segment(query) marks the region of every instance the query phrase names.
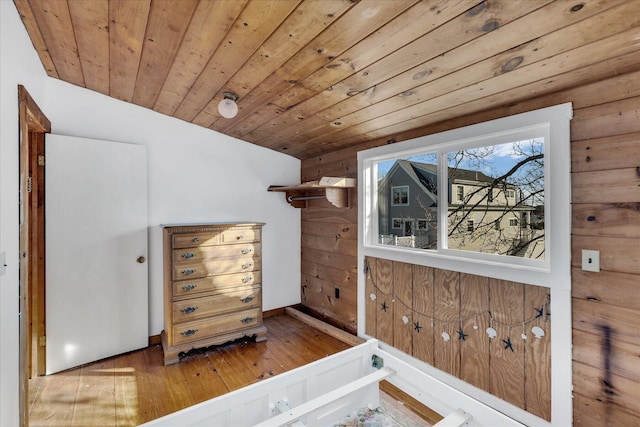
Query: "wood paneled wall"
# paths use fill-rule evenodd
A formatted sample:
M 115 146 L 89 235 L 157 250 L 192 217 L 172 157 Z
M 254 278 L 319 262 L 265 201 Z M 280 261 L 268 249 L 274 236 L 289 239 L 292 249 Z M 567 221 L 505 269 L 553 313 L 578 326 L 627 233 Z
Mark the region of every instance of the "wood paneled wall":
M 551 323 L 548 316 L 549 289 L 536 286 L 375 258 L 366 257 L 366 304 L 367 316 L 365 329 L 366 333 L 444 371 L 540 417 L 549 420 L 551 413 Z M 537 326 L 546 333 L 538 340 L 530 329 Z M 497 334 L 490 339 L 487 331 L 491 327 Z
M 617 69 L 619 76 L 610 79 L 577 86 L 572 89 L 546 95 L 529 94 L 501 108 L 483 111 L 389 138 L 374 140 L 356 147 L 305 160 L 302 164 L 301 177 L 303 181 L 317 179 L 321 176 L 357 176 L 356 151 L 566 102 L 573 102 L 574 117 L 571 123 L 572 155 L 572 256 L 574 425 L 588 427 L 640 425 L 640 371 L 638 362 L 640 347 L 640 62 L 619 64 L 614 59 L 605 65 Z M 302 304 L 346 330 L 356 330 L 356 239 L 357 231 L 356 194 L 351 191 L 352 208 L 337 209 L 320 200 L 302 211 Z M 580 269 L 581 249 L 600 250 L 601 268 L 600 273 L 584 272 Z M 340 298 L 335 298 L 335 287 L 340 289 Z

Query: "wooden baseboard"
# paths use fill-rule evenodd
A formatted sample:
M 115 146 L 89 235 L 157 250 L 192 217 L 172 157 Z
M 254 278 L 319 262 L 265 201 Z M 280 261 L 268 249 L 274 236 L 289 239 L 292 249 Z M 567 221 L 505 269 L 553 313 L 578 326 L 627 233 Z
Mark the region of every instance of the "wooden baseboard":
M 287 314 L 331 336 L 353 346 L 363 343 L 365 340 L 340 329 L 326 323 L 313 317 L 301 312 L 293 307 L 287 307 L 283 310 Z
M 158 335 L 154 335 L 149 337 L 149 347 L 156 345 L 160 345 L 161 343 L 161 336 L 159 333 Z

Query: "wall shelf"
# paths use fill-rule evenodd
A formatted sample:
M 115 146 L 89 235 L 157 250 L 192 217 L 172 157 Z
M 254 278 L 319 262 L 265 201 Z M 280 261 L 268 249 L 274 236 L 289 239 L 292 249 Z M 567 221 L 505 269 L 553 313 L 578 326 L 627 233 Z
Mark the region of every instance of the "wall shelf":
M 356 185 L 356 178 L 334 177 L 323 177 L 317 181 L 311 181 L 295 185 L 286 186 L 272 185 L 268 188 L 268 191 L 285 192 L 287 202 L 292 206 L 298 208 L 303 208 L 307 207 L 307 201 L 317 199 L 325 199 L 330 202 L 333 206 L 340 208 L 349 207 L 349 188 L 354 188 Z

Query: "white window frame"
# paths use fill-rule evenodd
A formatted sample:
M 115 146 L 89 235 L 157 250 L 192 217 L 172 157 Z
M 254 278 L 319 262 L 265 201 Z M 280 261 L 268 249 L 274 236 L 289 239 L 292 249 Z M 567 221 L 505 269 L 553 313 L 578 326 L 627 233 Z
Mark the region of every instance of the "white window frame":
M 359 217 L 358 258 L 358 334 L 366 339 L 364 258 L 368 256 L 524 283 L 551 288 L 551 325 L 553 332 L 551 336 L 552 419 L 551 423 L 513 406 L 460 380 L 434 370 L 430 374 L 442 381 L 478 399 L 528 425 L 566 426 L 572 424 L 571 375 L 571 239 L 570 121 L 572 117 L 571 102 L 427 136 L 365 150 L 358 153 L 358 213 Z M 377 238 L 378 222 L 377 199 L 377 162 L 398 157 L 409 157 L 426 151 L 439 153 L 439 163 L 446 165 L 446 153 L 451 150 L 482 145 L 491 145 L 529 139 L 533 132 L 544 137 L 545 217 L 545 256 L 544 261 L 442 248 L 447 236 L 438 235 L 439 249 L 434 251 L 378 244 Z M 438 223 L 447 222 L 447 200 L 438 204 Z M 439 179 L 439 194 L 448 194 L 447 181 Z
M 392 217 L 391 228 L 394 229 L 403 229 L 404 225 L 404 221 L 403 219 L 398 217 L 394 217 L 393 219 Z M 398 221 L 400 225 L 396 227 L 396 221 Z
M 409 206 L 409 200 L 410 196 L 409 191 L 409 186 L 407 185 L 402 185 L 398 186 L 392 186 L 391 189 L 391 206 Z M 397 190 L 395 189 L 403 190 L 401 189 L 406 189 L 406 199 L 407 199 L 406 203 L 395 203 L 394 200 L 394 190 Z

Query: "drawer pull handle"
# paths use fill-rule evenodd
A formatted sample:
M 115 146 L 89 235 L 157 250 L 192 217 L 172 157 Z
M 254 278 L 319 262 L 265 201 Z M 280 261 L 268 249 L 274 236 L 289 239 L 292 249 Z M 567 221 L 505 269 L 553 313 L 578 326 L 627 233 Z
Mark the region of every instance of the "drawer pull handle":
M 250 248 L 246 248 L 242 249 L 241 253 L 244 254 L 248 254 L 252 252 L 252 249 Z
M 246 276 L 242 278 L 242 283 L 246 283 L 252 281 L 252 277 L 250 276 Z
M 192 258 L 196 255 L 194 253 L 190 252 L 186 253 L 185 253 L 181 255 L 183 258 L 188 259 Z
M 180 332 L 180 334 L 186 337 L 191 336 L 198 332 L 198 329 L 188 329 L 188 330 Z
M 255 298 L 252 296 L 248 296 L 246 297 L 242 299 L 241 298 L 241 302 L 246 303 L 248 303 L 254 300 Z
M 183 314 L 190 314 L 196 311 L 199 308 L 196 306 L 188 306 L 190 307 L 186 307 L 180 310 Z
M 194 243 L 198 243 L 200 242 L 200 238 L 199 237 L 195 237 L 193 240 Z
M 245 263 L 241 265 L 242 269 L 247 269 L 251 267 L 252 265 L 252 263 Z
M 244 236 L 240 235 L 236 237 L 237 240 L 241 240 L 243 237 Z
M 182 271 L 182 274 L 186 275 L 190 275 L 196 272 L 196 269 L 186 269 Z
M 186 284 L 188 285 L 183 285 L 182 288 L 185 291 L 189 291 L 195 289 L 197 286 L 194 284 Z
M 253 321 L 254 319 L 255 321 L 255 317 L 246 317 L 242 319 L 241 318 L 241 322 L 247 324 L 245 323 L 249 323 Z

